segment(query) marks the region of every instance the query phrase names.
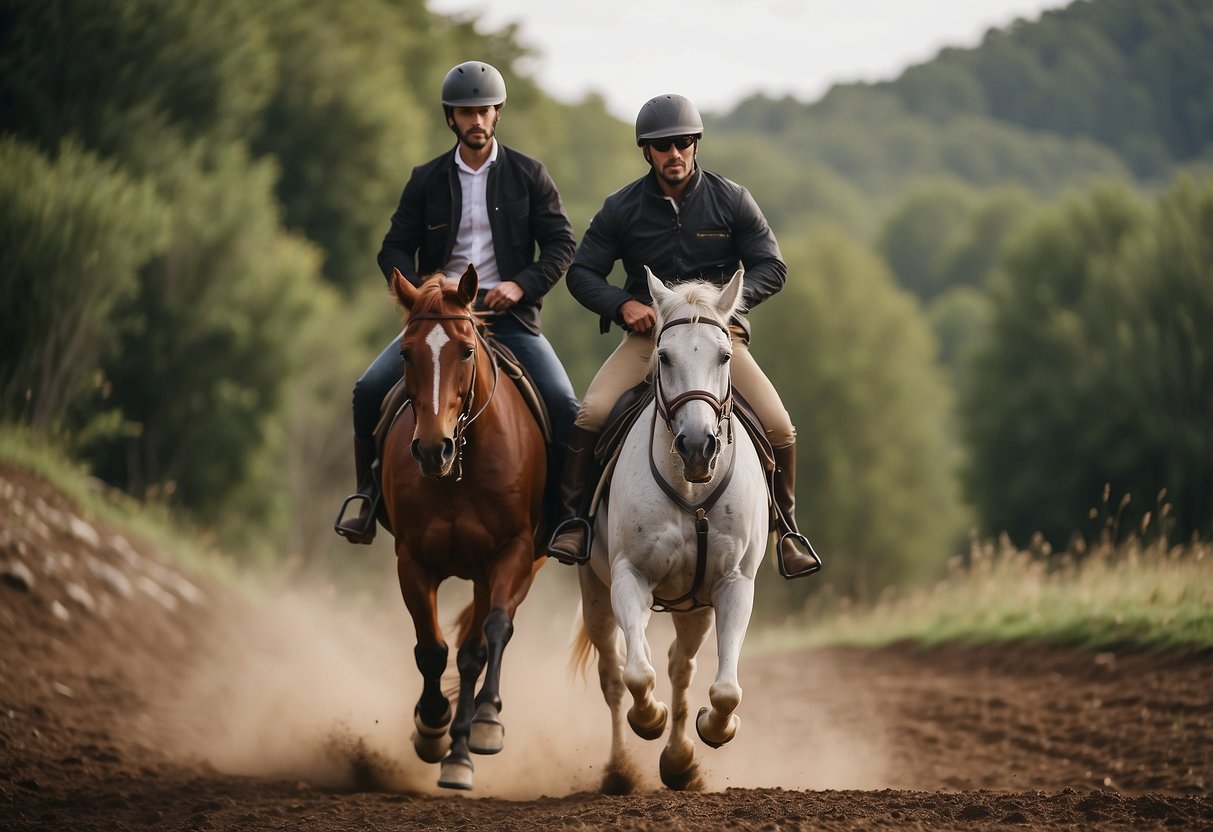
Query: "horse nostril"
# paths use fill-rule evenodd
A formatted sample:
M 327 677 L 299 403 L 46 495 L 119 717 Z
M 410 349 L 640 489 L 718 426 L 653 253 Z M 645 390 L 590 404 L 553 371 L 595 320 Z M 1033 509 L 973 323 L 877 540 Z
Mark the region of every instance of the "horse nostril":
M 410 449 L 412 457 L 419 462 L 421 461 L 420 445 L 420 441 L 415 438 L 410 445 Z
M 708 436 L 705 442 L 705 458 L 711 459 L 717 454 L 720 444 L 718 438 L 714 436 Z
M 444 438 L 442 445 L 442 458 L 444 462 L 449 460 L 454 456 L 455 444 L 452 438 Z
M 685 436 L 683 434 L 679 433 L 675 438 L 674 446 L 679 455 L 686 457 L 688 452 L 687 444 Z

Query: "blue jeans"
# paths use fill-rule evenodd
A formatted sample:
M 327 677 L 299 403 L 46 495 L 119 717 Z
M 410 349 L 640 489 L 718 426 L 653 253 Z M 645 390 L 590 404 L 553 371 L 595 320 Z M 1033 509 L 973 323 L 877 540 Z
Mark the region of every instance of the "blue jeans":
M 566 372 L 550 343 L 544 336 L 532 333 L 510 315 L 502 315 L 488 325 L 491 333 L 511 350 L 531 375 L 547 408 L 552 423 L 553 443 L 557 457 L 562 456 L 570 430 L 579 408 L 579 403 Z M 380 415 L 380 407 L 387 394 L 404 373 L 400 352 L 400 338 L 399 334 L 371 364 L 354 386 L 353 397 L 354 433 L 357 438 L 371 439 Z

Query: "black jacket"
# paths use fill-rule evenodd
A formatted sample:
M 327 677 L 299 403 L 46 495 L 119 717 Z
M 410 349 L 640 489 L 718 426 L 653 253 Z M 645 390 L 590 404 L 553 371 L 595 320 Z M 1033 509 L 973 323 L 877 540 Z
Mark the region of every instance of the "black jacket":
M 539 333 L 542 298 L 566 271 L 575 250 L 575 237 L 558 192 L 543 163 L 499 143 L 497 159 L 488 174 L 486 197 L 494 249 L 501 280 L 517 282 L 525 296 L 509 310 L 529 331 Z M 405 186 L 377 259 L 385 278 L 389 280 L 395 266 L 416 286 L 420 277 L 441 270 L 450 259 L 462 211 L 462 193 L 453 149 L 415 169 Z M 536 243 L 541 251 L 536 261 Z
M 623 326 L 618 310 L 630 298 L 651 304 L 644 266 L 668 284 L 698 278 L 724 284 L 740 266 L 745 266 L 745 307 L 752 308 L 781 289 L 786 281 L 786 268 L 773 233 L 748 190 L 722 176 L 697 166 L 677 208 L 662 192 L 653 171 L 609 196 L 587 229 L 566 278 L 569 291 L 583 305 L 600 315 L 602 332 L 607 332 L 611 321 Z M 617 260 L 622 260 L 626 275 L 623 289 L 609 283 L 607 278 Z

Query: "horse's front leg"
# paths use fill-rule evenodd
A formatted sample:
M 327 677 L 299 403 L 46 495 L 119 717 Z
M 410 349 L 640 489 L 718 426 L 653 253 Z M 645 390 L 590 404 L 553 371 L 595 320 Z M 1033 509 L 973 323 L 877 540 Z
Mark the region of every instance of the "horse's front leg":
M 659 768 L 662 781 L 669 789 L 680 790 L 696 787 L 697 764 L 695 760 L 695 748 L 687 732 L 688 704 L 687 691 L 696 671 L 696 656 L 712 623 L 711 610 L 706 607 L 691 612 L 672 616 L 677 636 L 670 645 L 668 671 L 672 689 L 672 706 L 673 715 L 669 737 L 660 757 Z
M 536 567 L 533 538 L 524 534 L 513 541 L 503 549 L 490 574 L 489 609 L 482 629 L 487 652 L 487 665 L 484 681 L 475 699 L 475 714 L 471 724 L 469 748 L 474 754 L 495 754 L 502 750 L 504 742 L 504 726 L 500 719 L 501 706 L 500 685 L 504 651 L 514 631 L 513 619 L 516 609 L 528 593 Z
M 623 679 L 633 698 L 633 705 L 627 714 L 628 721 L 637 736 L 650 740 L 659 738 L 664 731 L 668 715 L 667 706 L 653 698 L 656 676 L 652 664 L 645 632 L 649 618 L 652 592 L 648 579 L 637 571 L 623 556 L 617 556 L 612 566 L 611 597 L 615 617 L 624 635 L 626 651 Z
M 473 767 L 470 757 L 469 736 L 474 714 L 473 702 L 476 683 L 485 664 L 486 650 L 481 635 L 482 622 L 481 605 L 477 599 L 471 628 L 457 651 L 457 666 L 460 678 L 459 693 L 454 718 L 450 730 L 450 750 L 442 762 L 438 786 L 445 788 L 468 790 L 473 789 Z
M 702 740 L 711 747 L 719 747 L 733 739 L 740 724 L 740 718 L 735 712 L 743 698 L 737 671 L 740 653 L 752 611 L 754 591 L 753 580 L 739 575 L 720 582 L 713 594 L 713 604 L 716 614 L 718 665 L 716 677 L 709 690 L 710 708 L 705 707 L 700 710 L 696 720 L 696 730 Z
M 450 742 L 447 731 L 452 719 L 450 704 L 442 690 L 441 681 L 448 659 L 448 647 L 443 638 L 437 618 L 437 584 L 417 567 L 402 546 L 398 546 L 398 576 L 403 598 L 414 623 L 416 637 L 415 660 L 423 680 L 423 689 L 414 713 L 415 731 L 412 738 L 416 752 L 421 759 L 430 763 L 439 762 L 447 752 Z

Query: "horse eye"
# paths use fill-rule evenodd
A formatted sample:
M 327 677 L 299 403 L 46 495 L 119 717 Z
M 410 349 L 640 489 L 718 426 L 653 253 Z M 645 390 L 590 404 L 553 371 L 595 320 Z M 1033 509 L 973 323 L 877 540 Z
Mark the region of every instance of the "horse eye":
M 412 355 L 411 351 L 407 350 L 402 350 L 401 355 L 403 363 L 407 364 L 411 363 L 412 359 Z
M 727 364 L 731 360 L 732 354 L 731 352 L 724 352 L 721 358 L 721 365 Z
M 671 362 L 668 354 L 664 351 L 659 351 L 658 356 L 659 362 L 664 366 L 669 366 Z
M 475 352 L 474 348 L 470 346 L 466 346 L 463 351 L 462 356 L 462 361 L 468 361 L 474 356 Z

